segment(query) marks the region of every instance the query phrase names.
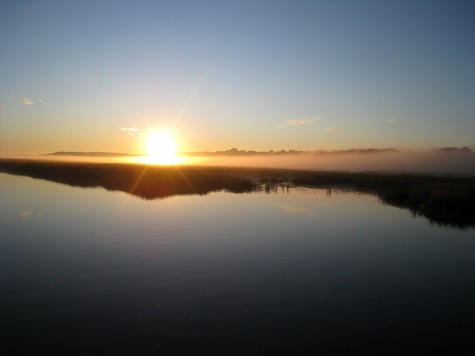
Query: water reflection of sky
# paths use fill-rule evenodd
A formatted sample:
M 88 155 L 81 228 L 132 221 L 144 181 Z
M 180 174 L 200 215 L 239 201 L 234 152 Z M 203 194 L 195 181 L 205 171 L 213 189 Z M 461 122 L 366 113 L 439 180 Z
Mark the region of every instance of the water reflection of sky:
M 157 339 L 163 352 L 224 351 L 232 347 L 244 353 L 264 347 L 269 350 L 292 350 L 298 346 L 313 351 L 332 346 L 346 352 L 345 345 L 337 343 L 343 336 L 352 347 L 379 347 L 387 343 L 398 345 L 394 350 L 401 351 L 412 340 L 420 338 L 413 348 L 421 351 L 428 340 L 441 348 L 456 338 L 468 340 L 471 322 L 475 319 L 473 277 L 475 273 L 473 232 L 431 226 L 425 219 L 412 217 L 408 211 L 382 205 L 372 196 L 349 193 L 328 194 L 325 190 L 293 189 L 289 192 L 240 194 L 212 193 L 205 196 L 183 196 L 147 201 L 119 192 L 108 192 L 102 189 L 82 189 L 29 178 L 0 174 L 0 202 L 2 296 L 0 313 L 6 317 L 2 327 L 11 330 L 11 345 L 25 348 L 59 348 L 62 343 L 89 346 L 94 342 L 108 352 L 139 349 L 145 353 L 157 350 Z M 56 344 L 45 344 L 51 337 L 61 341 Z

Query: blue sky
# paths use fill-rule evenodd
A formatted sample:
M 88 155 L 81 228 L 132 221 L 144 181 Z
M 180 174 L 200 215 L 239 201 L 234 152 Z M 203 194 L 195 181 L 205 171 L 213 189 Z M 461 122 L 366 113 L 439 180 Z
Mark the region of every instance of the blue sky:
M 335 149 L 377 147 L 393 147 L 405 149 L 426 149 L 443 146 L 475 146 L 475 2 L 470 1 L 53 1 L 3 1 L 0 5 L 0 151 L 5 152 L 44 152 L 60 150 L 138 152 L 142 146 L 143 137 L 122 128 L 133 128 L 144 134 L 157 129 L 173 130 L 183 150 L 220 150 L 234 147 L 250 150 L 288 149 Z

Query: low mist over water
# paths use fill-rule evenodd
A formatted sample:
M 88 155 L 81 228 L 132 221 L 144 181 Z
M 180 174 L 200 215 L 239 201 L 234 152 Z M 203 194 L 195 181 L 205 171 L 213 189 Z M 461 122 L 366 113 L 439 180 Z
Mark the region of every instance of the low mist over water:
M 339 171 L 348 171 L 352 172 L 367 171 L 398 172 L 428 173 L 435 174 L 460 174 L 475 175 L 475 155 L 470 152 L 439 152 L 419 153 L 397 152 L 357 153 L 295 154 L 264 156 L 259 155 L 253 156 L 223 156 L 203 157 L 197 163 L 221 166 L 242 166 L 299 169 L 308 170 Z
M 439 174 L 475 175 L 475 154 L 469 149 L 448 148 L 424 152 L 403 152 L 395 150 L 357 150 L 292 153 L 296 151 L 283 151 L 272 154 L 259 152 L 255 153 L 248 151 L 229 151 L 205 153 L 183 153 L 179 154 L 182 159 L 178 165 L 193 165 L 233 167 L 254 167 L 311 170 L 320 171 L 337 171 L 360 172 L 372 171 L 379 172 L 390 172 Z M 2 155 L 0 158 L 34 159 L 83 162 L 142 163 L 157 164 L 147 156 L 134 155 L 78 153 L 58 153 L 43 155 Z

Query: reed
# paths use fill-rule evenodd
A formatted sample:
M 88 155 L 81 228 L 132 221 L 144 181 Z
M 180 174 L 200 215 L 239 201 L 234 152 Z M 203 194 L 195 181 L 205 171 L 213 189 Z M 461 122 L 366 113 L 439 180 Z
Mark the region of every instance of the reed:
M 461 229 L 475 226 L 475 177 L 418 175 L 406 174 L 323 172 L 278 169 L 188 166 L 161 166 L 115 163 L 88 163 L 4 159 L 0 161 L 0 170 L 7 173 L 28 176 L 80 187 L 102 187 L 108 190 L 119 190 L 146 199 L 159 199 L 175 195 L 196 194 L 202 195 L 215 191 L 225 191 L 238 193 L 263 191 L 269 193 L 276 191 L 277 186 L 287 190 L 292 186 L 310 187 L 367 193 L 376 195 L 382 203 L 410 210 L 414 216 L 424 216 L 434 223 L 456 227 Z

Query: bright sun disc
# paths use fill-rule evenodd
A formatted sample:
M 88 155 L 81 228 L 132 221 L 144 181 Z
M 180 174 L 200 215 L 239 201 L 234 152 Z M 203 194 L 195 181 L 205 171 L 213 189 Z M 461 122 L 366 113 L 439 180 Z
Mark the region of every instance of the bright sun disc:
M 178 163 L 179 159 L 176 155 L 177 151 L 177 148 L 175 140 L 172 134 L 163 130 L 158 132 L 154 132 L 149 135 L 147 139 L 147 153 L 150 158 L 154 163 L 163 164 L 171 164 Z

